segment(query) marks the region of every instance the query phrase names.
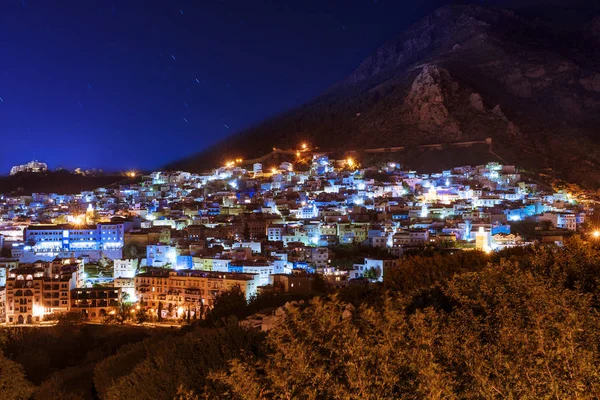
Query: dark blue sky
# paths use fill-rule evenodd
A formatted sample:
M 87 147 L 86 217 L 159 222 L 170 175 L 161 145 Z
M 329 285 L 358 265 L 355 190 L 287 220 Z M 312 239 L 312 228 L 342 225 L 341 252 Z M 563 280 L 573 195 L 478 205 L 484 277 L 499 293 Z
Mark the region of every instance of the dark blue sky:
M 194 0 L 123 0 L 116 2 L 101 0 L 3 0 L 0 9 L 0 174 L 6 174 L 12 165 L 35 159 L 47 162 L 52 169 L 58 166 L 122 170 L 132 168 L 151 169 L 193 153 L 227 136 L 277 113 L 307 101 L 350 73 L 371 51 L 437 6 L 443 1 L 354 0 Z
M 35 159 L 47 162 L 51 168 L 99 167 L 107 170 L 152 169 L 196 152 L 207 146 L 266 118 L 307 101 L 350 73 L 362 60 L 380 45 L 447 0 L 145 0 L 2 0 L 0 10 L 0 174 L 6 174 L 12 165 Z

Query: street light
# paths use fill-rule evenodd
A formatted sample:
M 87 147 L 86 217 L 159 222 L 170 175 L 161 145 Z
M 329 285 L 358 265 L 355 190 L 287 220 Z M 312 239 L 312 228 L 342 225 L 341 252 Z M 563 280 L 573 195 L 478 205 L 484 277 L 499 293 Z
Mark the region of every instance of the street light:
M 600 230 L 595 230 L 594 232 L 593 230 L 592 236 L 596 239 L 600 238 Z

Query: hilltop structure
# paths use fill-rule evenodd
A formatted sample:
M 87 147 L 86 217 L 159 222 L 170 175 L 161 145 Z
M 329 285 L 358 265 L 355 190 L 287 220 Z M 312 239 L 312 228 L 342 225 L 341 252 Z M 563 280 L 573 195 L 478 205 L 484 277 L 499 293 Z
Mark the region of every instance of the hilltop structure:
M 28 172 L 33 173 L 37 173 L 46 172 L 48 169 L 47 164 L 41 162 L 34 160 L 24 164 L 11 167 L 10 176 L 20 173 Z

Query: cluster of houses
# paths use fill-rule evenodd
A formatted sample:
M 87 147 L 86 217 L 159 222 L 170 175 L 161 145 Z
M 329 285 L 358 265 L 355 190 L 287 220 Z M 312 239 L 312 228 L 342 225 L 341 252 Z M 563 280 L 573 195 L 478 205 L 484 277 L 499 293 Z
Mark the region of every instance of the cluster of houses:
M 310 291 L 315 272 L 322 275 L 331 287 L 342 287 L 356 280 L 383 281 L 387 269 L 395 267 L 405 251 L 429 246 L 489 252 L 538 241 L 560 244 L 564 237 L 582 227 L 592 210 L 582 195 L 563 191 L 544 190 L 536 183 L 523 180 L 517 168 L 496 163 L 472 167 L 462 166 L 430 175 L 404 170 L 396 162 L 361 168 L 354 159 L 330 160 L 327 155 L 302 150 L 303 166 L 288 162 L 266 168 L 258 162 L 246 169 L 240 159 L 208 173 L 155 172 L 130 183 L 72 195 L 53 193 L 24 196 L 0 196 L 0 243 L 4 257 L 0 258 L 0 321 L 9 324 L 36 323 L 55 313 L 76 311 L 93 320 L 115 312 L 122 301 L 136 302 L 152 314 L 167 318 L 180 318 L 184 315 L 202 316 L 221 292 L 238 285 L 248 299 L 265 289 L 302 293 Z M 336 249 L 368 248 L 375 254 L 342 265 L 336 262 Z

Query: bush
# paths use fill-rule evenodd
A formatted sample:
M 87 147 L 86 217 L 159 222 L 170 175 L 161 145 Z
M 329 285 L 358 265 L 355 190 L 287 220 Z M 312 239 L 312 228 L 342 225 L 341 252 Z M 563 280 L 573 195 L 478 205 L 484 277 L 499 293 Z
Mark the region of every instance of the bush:
M 212 326 L 219 323 L 223 320 L 233 316 L 239 318 L 246 316 L 247 310 L 247 303 L 246 298 L 239 285 L 235 285 L 231 289 L 222 292 L 214 299 L 213 306 L 206 314 L 206 323 Z
M 263 337 L 263 333 L 242 329 L 236 321 L 229 321 L 222 329 L 209 331 L 197 328 L 183 336 L 170 338 L 162 341 L 149 341 L 122 349 L 115 355 L 98 364 L 95 371 L 95 380 L 100 397 L 104 400 L 119 400 L 125 398 L 135 400 L 156 399 L 172 400 L 179 393 L 192 391 L 205 396 L 201 398 L 219 398 L 223 389 L 220 383 L 207 380 L 208 373 L 226 368 L 228 360 L 247 352 L 259 355 Z
M 2 399 L 9 400 L 26 400 L 30 398 L 34 392 L 35 388 L 26 378 L 22 366 L 0 354 L 0 392 L 2 395 Z
M 414 299 L 406 296 L 385 297 L 382 307 L 363 306 L 354 308 L 336 298 L 329 300 L 316 298 L 308 308 L 290 308 L 283 322 L 268 333 L 266 357 L 247 356 L 232 361 L 228 372 L 213 373 L 212 378 L 226 386 L 228 397 L 237 399 L 278 398 L 362 399 L 367 398 L 562 398 L 597 397 L 600 393 L 600 316 L 592 310 L 590 297 L 552 285 L 535 273 L 521 269 L 513 263 L 504 262 L 474 272 L 457 275 L 440 288 L 437 298 L 454 304 L 450 309 L 436 303 L 436 296 L 431 298 L 432 304 L 407 311 Z
M 399 265 L 385 271 L 384 280 L 384 285 L 387 290 L 409 293 L 418 290 L 426 288 L 436 283 L 450 278 L 456 274 L 467 272 L 482 270 L 490 259 L 488 255 L 479 251 L 463 251 L 457 250 L 445 253 L 435 252 L 430 255 L 418 255 L 408 256 L 402 259 Z

